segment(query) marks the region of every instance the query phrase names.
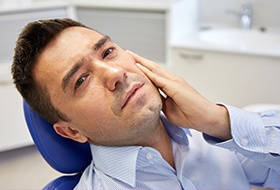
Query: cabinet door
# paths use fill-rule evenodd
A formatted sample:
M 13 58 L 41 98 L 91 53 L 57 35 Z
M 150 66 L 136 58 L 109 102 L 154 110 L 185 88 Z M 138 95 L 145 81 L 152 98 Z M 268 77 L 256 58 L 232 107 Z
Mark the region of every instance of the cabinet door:
M 240 107 L 256 103 L 271 103 L 280 104 L 280 89 L 279 85 L 280 77 L 279 73 L 280 69 L 280 62 L 279 58 L 271 58 L 267 57 L 243 55 L 201 51 L 195 51 L 177 48 L 173 50 L 173 56 L 172 54 L 173 62 L 172 66 L 174 72 L 184 78 L 203 95 L 211 101 L 216 102 L 221 102 Z
M 15 44 L 19 34 L 22 29 L 27 23 L 35 20 L 51 18 L 62 18 L 71 16 L 67 12 L 69 7 L 65 6 L 56 6 L 54 7 L 38 8 L 38 10 L 34 9 L 24 9 L 16 11 L 17 10 L 6 11 L 0 12 L 0 26 L 1 24 L 0 33 L 0 39 L 1 43 L 0 50 L 0 64 L 3 63 L 11 63 L 14 51 Z
M 162 63 L 166 63 L 166 18 L 165 11 L 155 11 L 135 10 L 117 9 L 95 8 L 77 7 L 77 19 L 86 25 L 95 29 L 102 33 L 107 35 L 111 37 L 114 41 L 124 48 L 129 49 L 143 56 L 155 61 Z
M 33 144 L 32 140 L 25 122 L 23 110 L 22 99 L 20 95 L 17 91 L 12 81 L 10 67 L 11 66 L 13 57 L 15 44 L 19 34 L 22 29 L 28 22 L 41 19 L 69 17 L 67 4 L 58 4 L 36 7 L 31 6 L 20 9 L 13 9 L 0 12 L 0 39 L 1 43 L 0 50 L 0 131 L 1 129 L 0 138 L 0 151 L 3 151 Z
M 0 136 L 0 151 L 2 151 L 20 147 L 33 144 L 25 122 L 22 103 L 23 104 L 20 94 L 16 91 L 10 75 L 10 64 L 0 64 L 0 106 L 1 104 L 0 111 L 0 127 L 1 131 Z

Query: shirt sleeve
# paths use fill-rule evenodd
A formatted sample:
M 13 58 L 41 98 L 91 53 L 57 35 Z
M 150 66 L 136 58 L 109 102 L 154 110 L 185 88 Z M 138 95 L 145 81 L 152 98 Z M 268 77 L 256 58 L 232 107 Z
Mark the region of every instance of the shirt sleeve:
M 268 186 L 280 188 L 280 110 L 270 110 L 263 112 L 252 112 L 226 105 L 222 105 L 226 107 L 229 113 L 231 132 L 233 138 L 227 141 L 222 141 L 204 134 L 205 141 L 217 146 L 228 149 L 237 153 L 241 163 L 249 180 L 253 184 L 260 184 L 260 186 Z
M 256 153 L 267 154 L 271 154 L 276 156 L 280 156 L 280 110 L 267 110 L 269 111 L 259 113 L 246 111 L 241 109 L 229 106 L 226 106 L 229 112 L 231 131 L 233 139 L 231 141 L 227 142 L 221 143 L 221 146 L 228 148 L 233 145 L 232 149 L 233 148 L 241 148 L 243 154 L 247 154 L 246 152 L 250 153 L 248 156 L 253 152 Z

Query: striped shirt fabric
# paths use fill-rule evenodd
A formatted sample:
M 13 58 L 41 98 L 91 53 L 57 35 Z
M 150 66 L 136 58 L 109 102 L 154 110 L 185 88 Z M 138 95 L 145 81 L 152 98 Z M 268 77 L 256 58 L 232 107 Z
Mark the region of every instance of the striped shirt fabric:
M 233 139 L 226 141 L 222 141 L 193 130 L 186 129 L 172 125 L 163 115 L 161 118 L 172 142 L 174 162 L 176 170 L 169 165 L 162 157 L 158 151 L 150 147 L 133 146 L 117 147 L 111 147 L 91 145 L 91 149 L 93 157 L 92 162 L 84 172 L 80 180 L 75 189 L 80 190 L 91 189 L 100 190 L 122 190 L 126 189 L 149 190 L 208 190 L 224 189 L 231 190 L 241 189 L 243 190 L 250 189 L 252 185 L 263 187 L 271 187 L 276 189 L 280 189 L 280 111 L 269 111 L 261 113 L 250 112 L 226 105 L 229 112 Z

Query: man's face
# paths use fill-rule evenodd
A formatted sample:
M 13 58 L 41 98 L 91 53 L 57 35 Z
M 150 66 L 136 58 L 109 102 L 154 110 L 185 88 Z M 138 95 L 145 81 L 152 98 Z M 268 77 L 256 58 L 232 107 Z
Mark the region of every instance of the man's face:
M 71 27 L 66 29 L 50 44 L 49 44 L 40 57 L 38 63 L 35 67 L 34 71 L 35 79 L 43 86 L 47 88 L 53 105 L 70 119 L 68 122 L 59 121 L 54 125 L 57 132 L 65 136 L 81 142 L 87 139 L 92 143 L 104 145 L 128 145 L 141 143 L 147 135 L 151 134 L 155 129 L 155 124 L 159 119 L 159 115 L 162 105 L 161 99 L 157 89 L 139 69 L 135 64 L 135 60 L 125 51 L 106 37 L 92 30 L 80 27 Z

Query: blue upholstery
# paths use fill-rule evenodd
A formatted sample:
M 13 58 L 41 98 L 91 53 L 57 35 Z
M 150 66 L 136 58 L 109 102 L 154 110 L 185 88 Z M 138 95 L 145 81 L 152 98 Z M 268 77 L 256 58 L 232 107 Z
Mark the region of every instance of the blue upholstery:
M 80 173 L 75 175 L 69 176 L 63 176 L 56 179 L 47 184 L 43 189 L 44 190 L 69 190 L 74 189 L 74 188 L 78 182 L 82 174 L 83 173 Z
M 62 173 L 68 174 L 72 174 L 74 175 L 63 176 L 53 181 L 46 185 L 44 189 L 72 189 L 76 185 L 79 180 L 81 173 L 90 163 L 92 159 L 89 143 L 84 143 L 82 144 L 69 139 L 64 138 L 58 135 L 53 128 L 52 125 L 47 122 L 34 111 L 30 108 L 28 104 L 24 101 L 23 105 L 24 107 L 24 111 L 25 119 L 35 145 L 43 157 L 51 167 L 58 171 Z

